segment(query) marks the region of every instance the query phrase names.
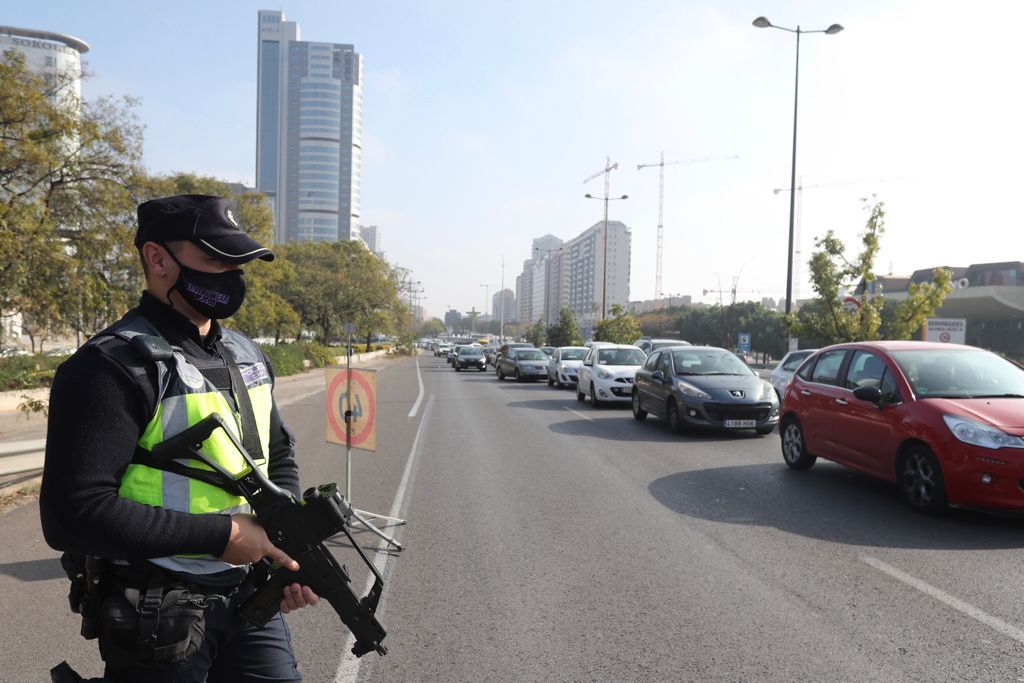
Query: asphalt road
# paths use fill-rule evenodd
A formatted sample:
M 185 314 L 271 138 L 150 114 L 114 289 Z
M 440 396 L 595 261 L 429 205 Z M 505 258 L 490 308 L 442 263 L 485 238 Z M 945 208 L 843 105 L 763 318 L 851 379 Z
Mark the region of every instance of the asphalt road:
M 379 447 L 375 454 L 354 452 L 353 497 L 357 507 L 385 514 L 396 508 L 409 524 L 392 530 L 407 547 L 401 552 L 370 551 L 387 578 L 379 616 L 388 629 L 388 656 L 354 659 L 345 653 L 344 631 L 326 605 L 288 616 L 302 670 L 309 681 L 514 680 L 873 681 L 1024 680 L 1024 582 L 1021 571 L 1024 522 L 965 512 L 930 519 L 908 511 L 892 487 L 823 461 L 807 472 L 791 472 L 780 461 L 778 435 L 674 436 L 655 418 L 636 424 L 627 407 L 594 409 L 544 384 L 499 383 L 491 373 L 453 373 L 439 358 L 418 357 L 424 389 L 421 402 L 415 360 L 391 362 L 378 373 Z M 31 504 L 0 517 L 0 543 L 5 549 L 0 568 L 0 614 L 9 631 L 0 673 L 2 681 L 41 680 L 47 666 L 67 656 L 82 673 L 98 673 L 93 646 L 77 637 L 77 621 L 67 610 L 60 570 L 38 532 L 37 509 Z M 344 479 L 344 453 L 324 443 L 323 394 L 300 397 L 282 410 L 299 439 L 305 485 Z M 338 556 L 351 568 L 357 590 L 366 590 L 366 575 L 352 551 L 337 543 Z M 358 540 L 373 549 L 384 545 L 364 531 Z

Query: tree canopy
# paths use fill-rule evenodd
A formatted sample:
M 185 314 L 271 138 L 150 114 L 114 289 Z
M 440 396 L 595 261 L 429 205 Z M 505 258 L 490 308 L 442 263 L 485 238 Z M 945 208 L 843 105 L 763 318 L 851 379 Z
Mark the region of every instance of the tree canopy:
M 952 290 L 951 273 L 945 269 L 935 269 L 931 282 L 914 283 L 909 286 L 907 298 L 897 301 L 887 301 L 882 292 L 876 292 L 872 286 L 876 279 L 874 264 L 885 229 L 884 202 L 875 201 L 865 207 L 870 214 L 861 237 L 861 251 L 853 258 L 848 257 L 845 246 L 831 230 L 815 241 L 816 249 L 809 262 L 812 284 L 817 296 L 788 321 L 790 332 L 805 342 L 812 340 L 817 346 L 850 341 L 888 339 L 910 339 L 942 303 Z
M 621 305 L 615 304 L 610 308 L 610 316 L 596 323 L 594 329 L 594 340 L 625 344 L 631 344 L 643 335 L 638 320 Z

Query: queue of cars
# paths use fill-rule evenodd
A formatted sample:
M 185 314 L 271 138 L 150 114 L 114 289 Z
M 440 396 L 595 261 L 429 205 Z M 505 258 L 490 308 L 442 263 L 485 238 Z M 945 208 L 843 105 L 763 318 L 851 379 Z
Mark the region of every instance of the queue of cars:
M 996 354 L 970 346 L 908 341 L 849 343 L 790 352 L 777 365 L 766 382 L 737 355 L 722 348 L 689 345 L 678 340 L 641 340 L 645 346 L 591 342 L 584 346 L 537 349 L 528 344 L 508 344 L 492 351 L 497 379 L 547 380 L 550 387 L 573 387 L 578 401 L 590 400 L 594 405 L 628 402 L 638 423 L 652 416 L 662 419 L 674 433 L 702 430 L 751 431 L 766 436 L 778 426 L 783 462 L 794 470 L 809 470 L 820 457 L 896 484 L 907 504 L 916 511 L 932 514 L 953 506 L 1024 512 L 1024 367 Z M 485 355 L 478 349 L 466 352 L 466 359 Z

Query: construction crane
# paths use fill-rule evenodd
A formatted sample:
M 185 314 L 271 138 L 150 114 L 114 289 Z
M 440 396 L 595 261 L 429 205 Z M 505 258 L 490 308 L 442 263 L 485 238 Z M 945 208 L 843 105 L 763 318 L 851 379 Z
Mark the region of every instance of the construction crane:
M 729 290 L 723 289 L 720 276 L 716 275 L 718 282 L 718 288 L 706 288 L 702 290 L 702 295 L 706 296 L 710 293 L 716 293 L 719 295 L 720 305 L 724 306 L 722 299 L 722 294 L 728 290 L 731 295 L 731 304 L 735 305 L 738 292 L 766 294 L 771 292 L 771 290 L 753 289 L 744 289 L 738 288 L 738 283 L 741 276 L 743 268 L 741 267 L 740 271 L 732 277 L 732 284 Z
M 798 181 L 796 188 L 796 208 L 793 262 L 795 266 L 793 275 L 794 279 L 793 286 L 794 299 L 800 299 L 800 285 L 803 281 L 802 236 L 802 198 L 804 190 L 829 188 L 841 186 L 877 183 L 884 183 L 884 179 L 866 179 L 839 181 L 809 185 L 803 185 L 802 178 Z M 772 191 L 774 195 L 791 192 L 793 188 L 774 188 Z
M 655 301 L 663 298 L 662 284 L 663 242 L 664 231 L 663 226 L 664 182 L 664 166 L 730 159 L 738 159 L 737 155 L 707 157 L 677 161 L 665 162 L 662 151 L 658 163 L 642 164 L 637 165 L 637 171 L 650 167 L 659 167 L 659 201 L 657 235 Z

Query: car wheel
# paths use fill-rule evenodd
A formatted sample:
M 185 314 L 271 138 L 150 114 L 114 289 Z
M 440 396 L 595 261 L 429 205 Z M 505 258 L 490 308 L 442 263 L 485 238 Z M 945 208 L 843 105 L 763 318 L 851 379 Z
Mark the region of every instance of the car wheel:
M 798 470 L 806 470 L 813 466 L 816 461 L 816 456 L 808 452 L 801 426 L 795 418 L 789 418 L 783 422 L 781 434 L 781 445 L 784 461 L 790 468 Z
M 678 405 L 674 398 L 670 398 L 666 410 L 666 419 L 669 428 L 673 433 L 680 434 L 684 432 L 685 428 L 681 417 L 679 413 Z
M 899 481 L 902 495 L 911 508 L 918 512 L 928 514 L 939 514 L 946 510 L 948 502 L 941 467 L 931 450 L 921 444 L 910 448 L 900 461 L 899 472 Z
M 577 384 L 576 393 L 576 398 L 578 402 L 582 402 L 586 399 L 584 395 L 581 391 L 578 385 Z
M 499 366 L 496 371 L 497 377 L 499 381 L 504 381 L 505 377 L 504 373 L 501 367 Z
M 639 392 L 634 389 L 631 400 L 632 406 L 632 412 L 634 417 L 637 421 L 641 421 L 645 420 L 648 414 L 645 410 L 642 409 L 639 397 Z
M 589 387 L 589 389 L 591 404 L 594 407 L 599 407 L 601 403 L 600 399 L 598 398 L 594 384 L 592 382 Z

